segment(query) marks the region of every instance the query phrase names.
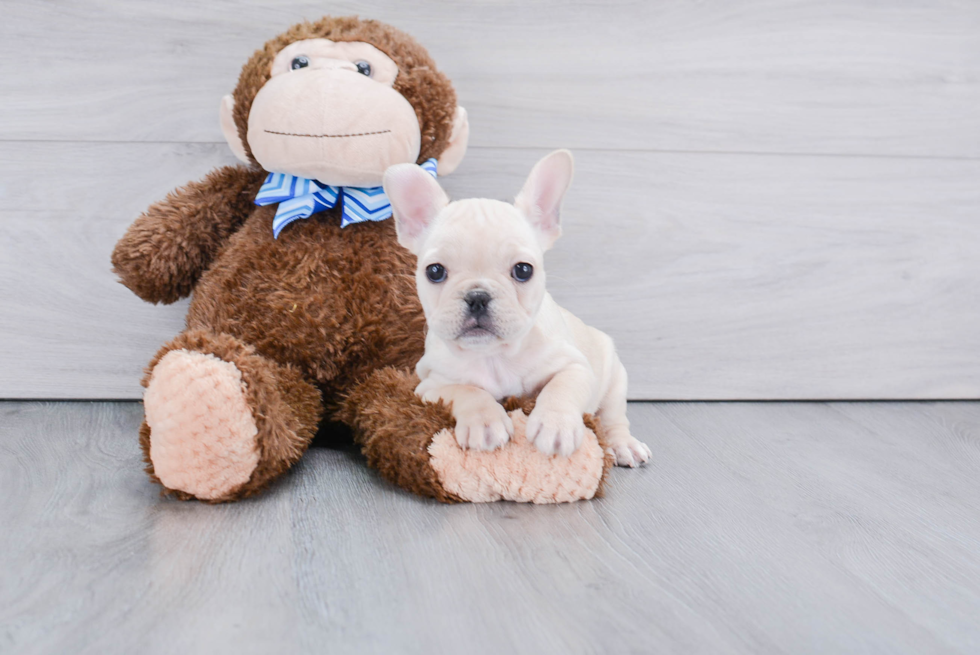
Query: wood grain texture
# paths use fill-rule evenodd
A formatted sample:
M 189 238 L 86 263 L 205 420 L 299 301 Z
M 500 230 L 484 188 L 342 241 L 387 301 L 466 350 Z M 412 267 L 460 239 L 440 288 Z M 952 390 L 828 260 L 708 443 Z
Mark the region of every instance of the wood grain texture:
M 460 102 L 470 110 L 473 144 L 493 147 L 590 148 L 969 157 L 980 158 L 980 5 L 972 0 L 905 0 L 893 2 L 726 0 L 584 3 L 507 1 L 398 3 L 393 1 L 240 3 L 225 0 L 136 3 L 113 0 L 96 3 L 3 3 L 0 43 L 0 139 L 131 141 L 221 141 L 217 118 L 218 100 L 233 89 L 241 64 L 260 44 L 300 18 L 354 14 L 381 19 L 407 30 L 427 46 L 458 87 Z
M 141 472 L 135 433 L 142 412 L 138 403 L 6 403 L 0 403 L 0 624 L 0 651 L 11 655 L 73 652 L 344 653 L 817 653 L 974 653 L 980 645 L 980 524 L 976 476 L 980 462 L 980 403 L 751 404 L 631 404 L 634 431 L 656 454 L 644 469 L 613 471 L 607 497 L 553 508 L 510 504 L 443 506 L 399 492 L 379 480 L 354 453 L 314 449 L 265 496 L 224 507 L 163 500 Z
M 980 311 L 975 282 L 980 276 L 980 184 L 980 162 L 875 158 L 788 157 L 579 151 L 576 178 L 565 206 L 565 235 L 548 257 L 549 286 L 560 303 L 615 338 L 631 376 L 630 397 L 641 399 L 980 397 Z M 108 258 L 115 241 L 148 203 L 231 158 L 224 146 L 204 144 L 11 143 L 0 152 L 0 177 L 4 202 L 0 227 L 0 281 L 6 311 L 0 313 L 0 398 L 139 398 L 139 372 L 158 347 L 181 329 L 185 305 L 152 308 L 113 280 Z M 459 171 L 443 181 L 453 195 L 511 198 L 542 151 L 474 148 Z

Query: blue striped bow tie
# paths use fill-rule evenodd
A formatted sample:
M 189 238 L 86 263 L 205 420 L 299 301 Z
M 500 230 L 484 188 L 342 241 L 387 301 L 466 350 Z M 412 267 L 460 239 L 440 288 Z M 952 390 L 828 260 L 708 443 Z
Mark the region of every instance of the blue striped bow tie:
M 273 234 L 276 239 L 285 226 L 296 220 L 307 218 L 313 214 L 335 207 L 339 198 L 342 205 L 341 228 L 351 224 L 369 221 L 382 221 L 392 216 L 392 209 L 382 186 L 370 187 L 330 186 L 315 180 L 279 173 L 270 173 L 255 198 L 255 205 L 262 206 L 279 203 L 273 223 Z M 420 166 L 435 178 L 437 173 L 437 162 L 433 157 Z

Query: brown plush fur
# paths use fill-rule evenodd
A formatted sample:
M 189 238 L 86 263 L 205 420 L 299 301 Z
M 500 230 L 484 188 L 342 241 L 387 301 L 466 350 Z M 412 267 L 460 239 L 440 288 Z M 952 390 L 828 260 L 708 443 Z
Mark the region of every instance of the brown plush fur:
M 229 239 L 220 256 L 198 282 L 187 316 L 188 327 L 235 335 L 271 360 L 295 365 L 310 381 L 322 386 L 328 408 L 333 399 L 382 365 L 412 367 L 424 351 L 424 318 L 415 290 L 413 256 L 397 244 L 394 221 L 360 223 L 340 228 L 339 207 L 293 223 L 274 240 L 271 227 L 275 206 L 257 208 L 239 231 Z
M 242 166 L 225 166 L 212 172 L 201 181 L 191 183 L 170 193 L 165 200 L 154 204 L 133 224 L 117 245 L 112 256 L 113 270 L 132 291 L 148 302 L 169 304 L 190 294 L 202 273 L 207 269 L 221 246 L 254 209 L 254 198 L 266 175 L 263 170 Z
M 187 318 L 187 331 L 165 346 L 149 365 L 145 384 L 158 360 L 171 349 L 182 348 L 213 354 L 238 366 L 247 385 L 247 399 L 258 426 L 259 465 L 249 481 L 220 500 L 233 500 L 255 493 L 294 463 L 307 447 L 326 408 L 331 416 L 340 411 L 340 399 L 380 367 L 412 368 L 423 352 L 424 319 L 414 288 L 414 257 L 397 244 L 393 221 L 360 223 L 340 229 L 340 207 L 292 224 L 274 240 L 271 227 L 276 207 L 256 207 L 253 200 L 267 173 L 256 167 L 227 166 L 170 194 L 137 219 L 117 245 L 111 261 L 122 282 L 147 301 L 169 303 L 194 292 Z M 448 144 L 457 100 L 451 85 L 421 46 L 405 33 L 380 23 L 349 18 L 327 18 L 300 24 L 268 42 L 244 67 L 234 94 L 236 123 L 245 142 L 248 113 L 254 96 L 269 78 L 270 63 L 279 49 L 299 39 L 324 37 L 340 41 L 368 41 L 389 55 L 400 67 L 395 86 L 415 108 L 423 138 L 419 161 L 439 156 Z M 144 424 L 140 441 L 149 464 L 150 430 Z
M 455 425 L 448 407 L 440 401 L 436 404 L 425 404 L 413 393 L 419 379 L 409 371 L 385 368 L 375 372 L 366 382 L 358 386 L 350 393 L 337 417 L 352 426 L 370 466 L 376 469 L 383 478 L 392 483 L 421 495 L 435 498 L 443 502 L 461 502 L 460 498 L 448 492 L 443 488 L 429 462 L 428 446 L 437 432 Z

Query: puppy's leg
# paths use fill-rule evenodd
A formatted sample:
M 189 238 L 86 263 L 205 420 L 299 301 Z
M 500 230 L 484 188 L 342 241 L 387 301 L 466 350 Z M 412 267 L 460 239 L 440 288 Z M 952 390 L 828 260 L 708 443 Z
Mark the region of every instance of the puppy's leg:
M 574 364 L 560 371 L 544 386 L 528 419 L 526 430 L 527 437 L 542 453 L 569 456 L 581 445 L 585 432 L 583 417 L 596 384 L 595 376 L 590 369 L 579 364 Z
M 470 385 L 454 385 L 434 386 L 426 390 L 423 382 L 415 392 L 426 402 L 435 402 L 440 399 L 450 404 L 452 413 L 456 421 L 455 436 L 460 447 L 481 450 L 493 450 L 507 443 L 513 434 L 513 424 L 505 409 L 486 390 Z
M 620 466 L 636 467 L 650 459 L 651 449 L 631 435 L 627 415 L 627 372 L 617 356 L 614 366 L 614 371 L 609 388 L 602 399 L 597 413 L 605 433 L 606 441 L 606 450 L 614 456 L 616 464 Z

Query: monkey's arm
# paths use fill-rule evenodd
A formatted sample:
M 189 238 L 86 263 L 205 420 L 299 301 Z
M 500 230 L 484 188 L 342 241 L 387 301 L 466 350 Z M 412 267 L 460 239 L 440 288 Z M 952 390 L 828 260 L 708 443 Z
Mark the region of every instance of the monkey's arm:
M 165 200 L 154 204 L 132 224 L 117 244 L 112 255 L 113 269 L 124 285 L 145 301 L 168 304 L 188 295 L 221 246 L 241 225 L 254 208 L 253 200 L 267 173 L 258 169 L 238 165 L 222 167 L 211 172 L 201 181 L 193 182 L 170 193 Z

